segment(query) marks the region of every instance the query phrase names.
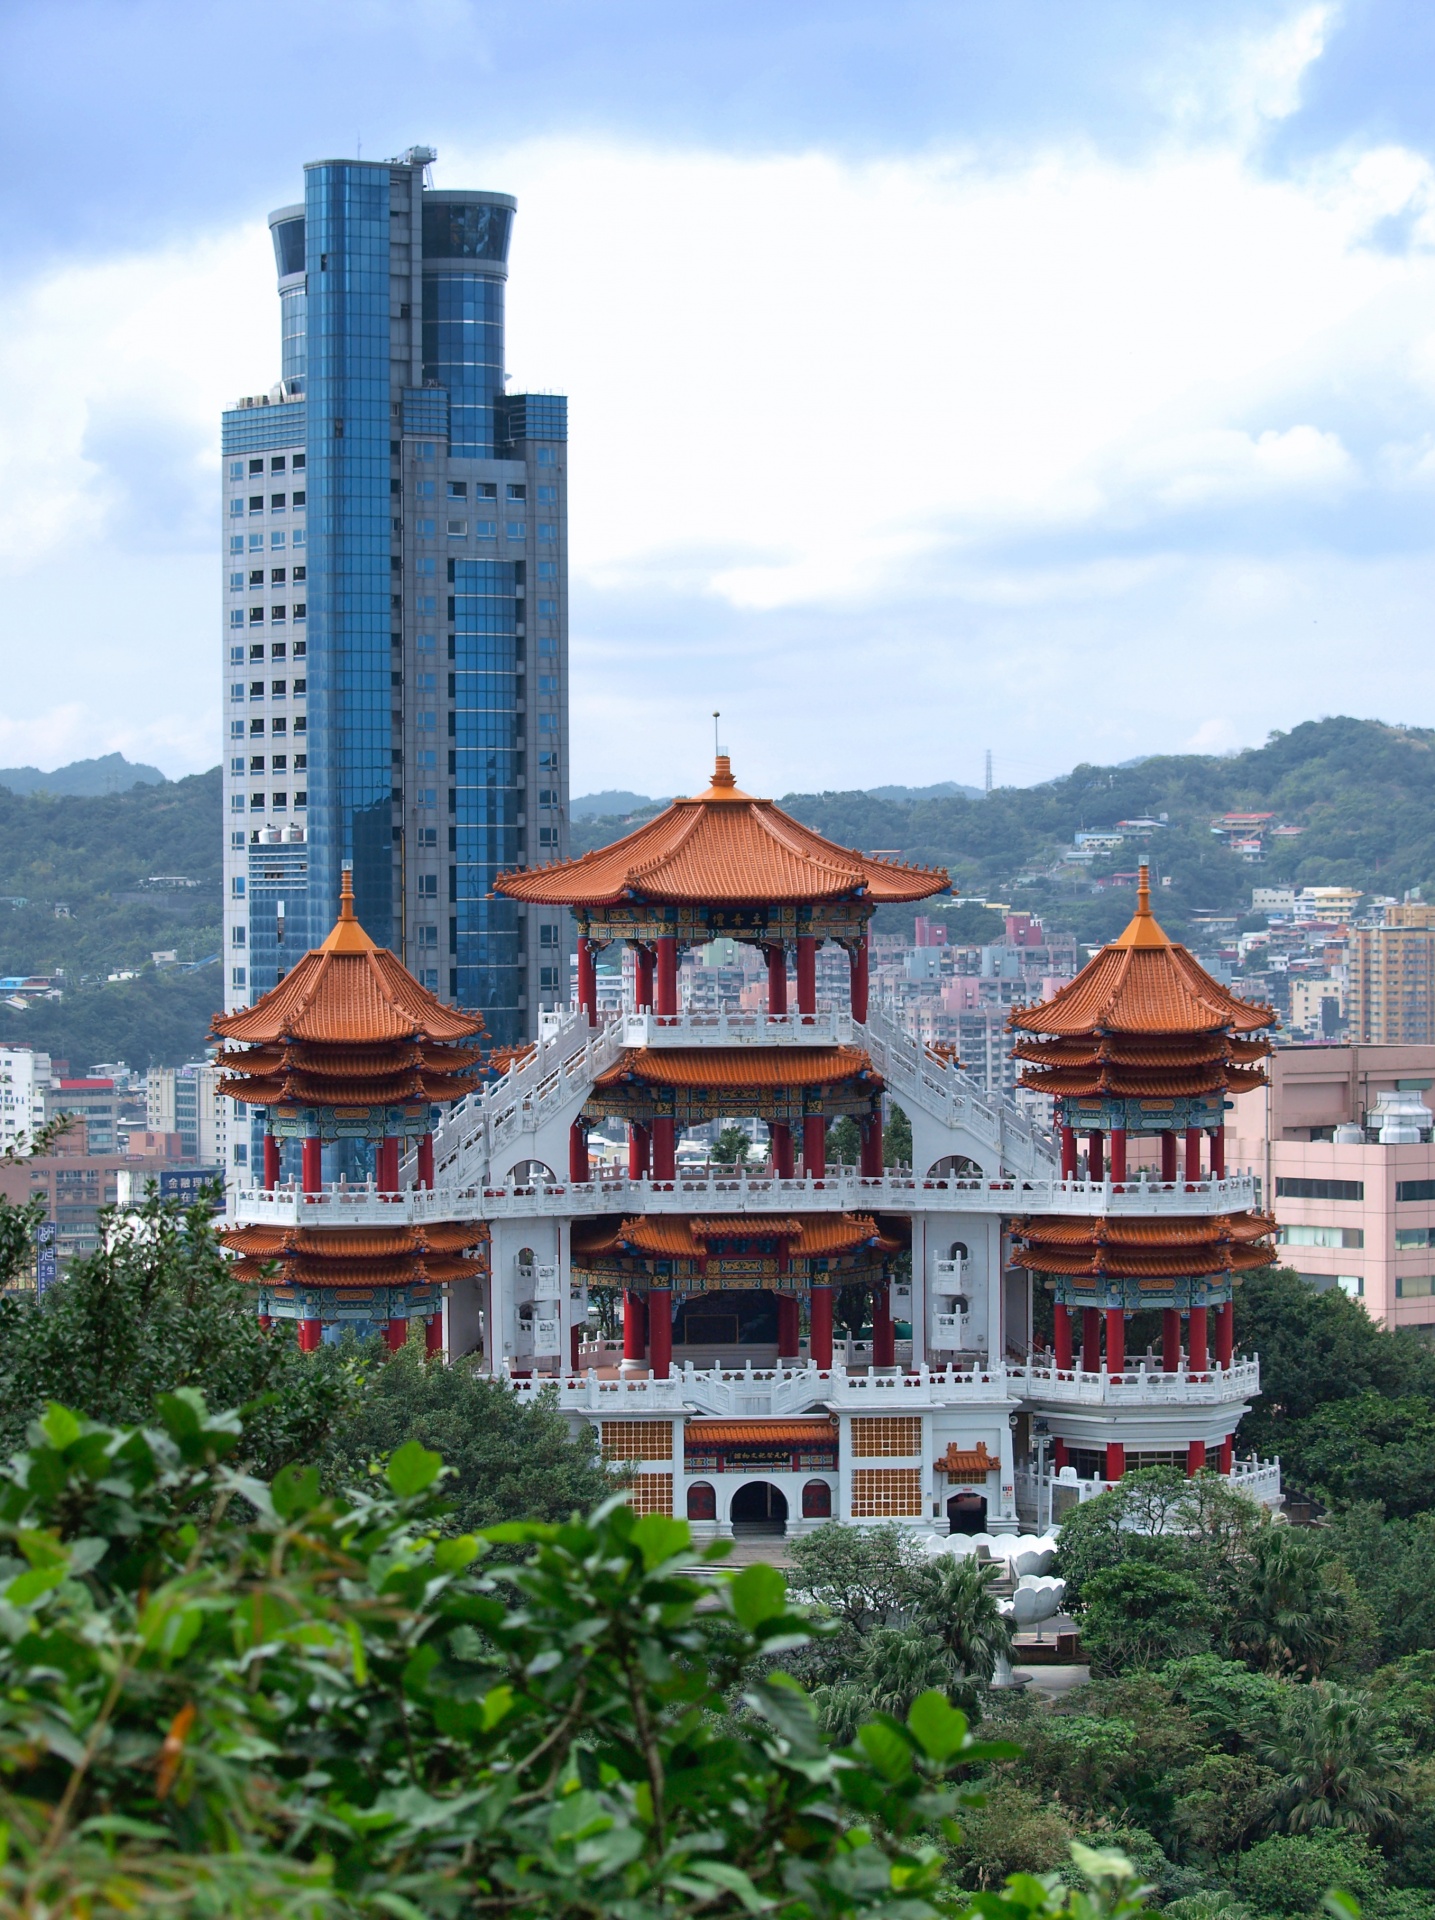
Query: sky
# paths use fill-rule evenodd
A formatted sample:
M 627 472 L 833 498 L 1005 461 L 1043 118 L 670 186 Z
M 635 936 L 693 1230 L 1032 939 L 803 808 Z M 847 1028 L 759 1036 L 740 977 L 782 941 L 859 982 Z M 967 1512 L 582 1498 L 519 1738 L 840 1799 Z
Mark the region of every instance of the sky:
M 1020 785 L 1152 752 L 1229 752 L 1327 712 L 1435 725 L 1435 7 L 1396 0 L 746 0 L 244 0 L 9 0 L 0 11 L 0 659 L 0 764 L 53 765 L 116 749 L 177 775 L 214 765 L 220 749 L 220 408 L 278 378 L 279 333 L 267 210 L 300 197 L 305 160 L 435 146 L 434 182 L 518 195 L 507 302 L 511 386 L 570 395 L 571 790 L 692 791 L 709 764 L 715 708 L 741 784 L 762 793 L 952 780 Z

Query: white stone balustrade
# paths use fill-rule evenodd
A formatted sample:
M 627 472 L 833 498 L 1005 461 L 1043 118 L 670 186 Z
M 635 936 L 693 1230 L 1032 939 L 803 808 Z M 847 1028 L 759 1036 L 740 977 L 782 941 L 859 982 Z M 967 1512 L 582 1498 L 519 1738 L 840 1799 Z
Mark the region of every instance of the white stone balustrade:
M 312 1227 L 326 1229 L 414 1225 L 426 1222 L 476 1220 L 482 1218 L 479 1194 L 474 1190 L 414 1188 L 391 1194 L 367 1185 L 334 1185 L 310 1193 L 288 1184 L 274 1189 L 240 1189 L 230 1195 L 230 1219 L 234 1224 Z
M 861 1043 L 862 1030 L 849 1013 L 821 1002 L 815 1013 L 774 1015 L 763 1012 L 681 1013 L 677 1015 L 658 1015 L 648 1011 L 625 1014 L 622 1019 L 623 1045 L 629 1048 L 686 1048 L 709 1047 L 731 1048 L 853 1045 Z

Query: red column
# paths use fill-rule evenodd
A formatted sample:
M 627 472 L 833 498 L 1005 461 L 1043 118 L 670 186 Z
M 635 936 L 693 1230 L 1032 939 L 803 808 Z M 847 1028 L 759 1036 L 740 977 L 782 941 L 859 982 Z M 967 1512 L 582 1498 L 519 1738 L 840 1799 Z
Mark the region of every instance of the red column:
M 434 1145 L 432 1133 L 427 1133 L 419 1138 L 417 1153 L 417 1182 L 419 1187 L 431 1191 L 434 1186 Z
M 1179 1372 L 1181 1353 L 1180 1309 L 1163 1309 L 1162 1322 L 1162 1369 L 1167 1372 Z
M 651 1131 L 653 1179 L 671 1182 L 675 1177 L 675 1121 L 672 1117 L 660 1116 L 654 1118 Z
M 678 997 L 678 950 L 676 936 L 663 936 L 657 940 L 656 989 L 656 1011 L 659 1016 L 674 1016 L 679 1012 Z
M 272 1190 L 277 1187 L 280 1175 L 280 1150 L 279 1141 L 271 1134 L 265 1134 L 263 1142 L 263 1185 L 265 1189 Z
M 869 951 L 868 932 L 865 927 L 851 963 L 851 1009 L 854 1020 L 865 1024 L 868 1012 L 869 988 Z
M 1186 1472 L 1189 1477 L 1203 1469 L 1206 1463 L 1206 1447 L 1204 1441 L 1194 1440 L 1188 1443 L 1186 1463 Z
M 1187 1128 L 1185 1136 L 1185 1180 L 1190 1181 L 1198 1181 L 1202 1178 L 1201 1155 L 1201 1131 L 1197 1128 Z
M 773 1123 L 770 1127 L 770 1147 L 774 1176 L 789 1179 L 794 1178 L 795 1168 L 792 1130 L 789 1123 Z
M 1120 1481 L 1125 1472 L 1125 1449 L 1123 1444 L 1118 1442 L 1108 1442 L 1105 1449 L 1105 1462 L 1104 1479 L 1108 1482 Z
M 1174 1183 L 1178 1177 L 1178 1151 L 1176 1132 L 1167 1130 L 1160 1134 L 1160 1177 L 1163 1182 Z
M 623 1361 L 641 1363 L 646 1357 L 647 1336 L 645 1303 L 642 1295 L 631 1290 L 625 1290 L 623 1298 Z
M 1088 1372 L 1100 1372 L 1100 1314 L 1097 1308 L 1082 1308 L 1082 1343 L 1081 1370 Z
M 828 1286 L 813 1285 L 810 1292 L 810 1325 L 809 1356 L 813 1364 L 820 1369 L 830 1371 L 833 1364 L 833 1289 Z
M 895 1363 L 895 1329 L 891 1311 L 890 1284 L 884 1281 L 873 1292 L 873 1365 L 879 1367 L 892 1367 Z
M 587 1128 L 579 1121 L 575 1121 L 570 1125 L 569 1146 L 569 1178 L 571 1182 L 587 1183 L 591 1177 L 589 1160 Z
M 307 1193 L 319 1192 L 322 1187 L 322 1141 L 317 1137 L 305 1137 L 302 1142 L 301 1177 L 302 1190 Z
M 1088 1176 L 1091 1181 L 1100 1182 L 1104 1177 L 1104 1136 L 1098 1131 L 1092 1131 L 1088 1136 Z
M 387 1138 L 376 1143 L 375 1150 L 375 1184 L 380 1192 L 393 1193 L 398 1192 L 398 1140 Z
M 578 944 L 577 990 L 579 1011 L 586 1012 L 590 1026 L 596 1024 L 596 978 L 595 951 L 592 941 L 586 937 L 580 937 Z
M 1200 1374 L 1207 1372 L 1209 1367 L 1208 1342 L 1208 1310 L 1204 1308 L 1191 1308 L 1189 1316 L 1188 1347 L 1188 1368 L 1190 1372 Z
M 1106 1309 L 1105 1315 L 1106 1329 L 1106 1361 L 1108 1373 L 1119 1377 L 1124 1367 L 1124 1337 L 1125 1317 L 1123 1309 Z
M 1057 1436 L 1053 1442 L 1053 1466 L 1055 1471 L 1059 1472 L 1069 1464 L 1067 1441 Z
M 1110 1137 L 1110 1177 L 1114 1183 L 1124 1183 L 1127 1178 L 1127 1136 L 1124 1128 L 1112 1129 Z
M 257 1316 L 259 1325 L 262 1330 L 267 1332 L 272 1328 L 273 1322 L 271 1315 L 261 1313 Z
M 322 1343 L 322 1321 L 316 1318 L 306 1318 L 298 1321 L 298 1344 L 302 1351 L 315 1351 Z
M 384 1337 L 386 1349 L 391 1353 L 401 1350 L 406 1345 L 408 1334 L 408 1323 L 406 1319 L 391 1319 L 386 1324 Z
M 805 1118 L 803 1124 L 803 1155 L 805 1176 L 810 1179 L 823 1179 L 825 1172 L 826 1120 L 822 1115 L 810 1115 Z
M 1077 1176 L 1077 1163 L 1078 1145 L 1075 1130 L 1069 1126 L 1063 1125 L 1060 1130 L 1061 1178 L 1065 1180 L 1074 1180 Z
M 860 1123 L 861 1133 L 861 1148 L 860 1171 L 864 1178 L 881 1178 L 884 1172 L 882 1128 L 880 1110 L 868 1116 Z
M 1212 1178 L 1225 1178 L 1225 1129 L 1223 1125 L 1210 1131 L 1210 1170 Z
M 797 1012 L 803 1015 L 813 1015 L 816 1011 L 816 941 L 814 936 L 799 936 L 796 943 L 797 950 L 796 959 Z
M 1070 1370 L 1072 1366 L 1073 1352 L 1071 1316 L 1066 1304 L 1057 1301 L 1054 1306 L 1054 1360 L 1057 1370 Z
M 1233 1467 L 1233 1436 L 1227 1435 L 1220 1444 L 1218 1460 L 1218 1471 L 1223 1475 L 1229 1477 Z
M 641 1179 L 647 1176 L 649 1164 L 649 1129 L 641 1123 L 631 1122 L 628 1128 L 628 1169 L 630 1179 Z
M 799 1356 L 800 1340 L 800 1319 L 799 1302 L 795 1296 L 783 1294 L 778 1296 L 777 1305 L 778 1336 L 777 1341 L 779 1359 L 795 1359 Z
M 1233 1301 L 1227 1301 L 1218 1307 L 1216 1315 L 1216 1365 L 1223 1369 L 1229 1369 L 1233 1361 Z
M 670 1378 L 672 1355 L 672 1301 L 671 1290 L 667 1288 L 652 1288 L 649 1293 L 648 1304 L 651 1373 L 653 1378 L 663 1380 Z
M 784 1015 L 788 1012 L 786 952 L 785 944 L 769 945 L 766 949 L 768 980 L 768 1013 L 775 1015 Z
M 637 1010 L 651 1011 L 653 1007 L 653 997 L 655 964 L 652 948 L 640 943 L 635 948 L 636 973 L 635 992 Z
M 443 1351 L 443 1316 L 440 1310 L 425 1319 L 425 1353 L 430 1357 L 441 1355 Z
M 576 1376 L 581 1372 L 581 1359 L 580 1348 L 582 1343 L 583 1329 L 580 1325 L 574 1324 L 570 1329 L 570 1372 Z

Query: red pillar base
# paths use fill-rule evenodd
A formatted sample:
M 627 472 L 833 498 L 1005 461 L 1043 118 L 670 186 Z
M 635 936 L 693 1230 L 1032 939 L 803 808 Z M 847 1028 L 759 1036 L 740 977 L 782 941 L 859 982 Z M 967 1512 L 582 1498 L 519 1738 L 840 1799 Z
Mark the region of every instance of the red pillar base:
M 1233 1436 L 1227 1436 L 1220 1445 L 1218 1460 L 1218 1471 L 1224 1476 L 1230 1477 L 1233 1466 Z
M 428 1317 L 425 1322 L 425 1350 L 428 1357 L 440 1356 L 443 1352 L 443 1316 L 441 1311 Z
M 590 1172 L 587 1129 L 576 1120 L 570 1127 L 569 1144 L 569 1180 L 578 1183 L 587 1183 L 591 1176 Z
M 652 1158 L 652 1178 L 661 1181 L 670 1181 L 675 1178 L 676 1168 L 675 1162 L 676 1132 L 674 1119 L 666 1117 L 656 1117 L 652 1123 L 651 1136 Z
M 770 1152 L 774 1177 L 789 1179 L 795 1178 L 795 1159 L 791 1126 L 787 1123 L 773 1123 L 770 1128 Z
M 1104 1479 L 1108 1482 L 1120 1481 L 1125 1472 L 1125 1448 L 1122 1443 L 1108 1442 L 1105 1449 L 1105 1462 Z
M 672 1298 L 670 1289 L 652 1288 L 648 1298 L 649 1341 L 651 1372 L 653 1379 L 664 1380 L 670 1378 L 672 1357 Z
M 1057 1436 L 1053 1443 L 1053 1465 L 1054 1471 L 1059 1472 L 1069 1464 L 1067 1441 Z
M 623 1298 L 623 1358 L 625 1364 L 639 1365 L 646 1359 L 647 1339 L 645 1300 L 642 1295 L 630 1290 L 625 1290 Z
M 302 1191 L 307 1192 L 319 1192 L 322 1187 L 322 1142 L 317 1138 L 305 1138 L 302 1143 L 301 1176 Z
M 297 1322 L 299 1347 L 303 1351 L 315 1351 L 322 1343 L 322 1322 L 317 1319 L 303 1319 Z
M 431 1191 L 434 1186 L 434 1146 L 432 1134 L 425 1134 L 419 1138 L 417 1153 L 417 1183 L 420 1188 Z
M 392 1353 L 400 1351 L 407 1344 L 408 1334 L 408 1321 L 404 1319 L 390 1319 L 386 1325 L 384 1338 L 387 1350 Z

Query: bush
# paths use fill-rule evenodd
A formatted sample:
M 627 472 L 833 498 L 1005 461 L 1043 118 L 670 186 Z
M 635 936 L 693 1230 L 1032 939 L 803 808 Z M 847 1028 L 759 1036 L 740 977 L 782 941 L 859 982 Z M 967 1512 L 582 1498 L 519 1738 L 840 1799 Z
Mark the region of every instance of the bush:
M 1000 1886 L 1008 1875 L 1016 1873 L 1045 1874 L 1060 1871 L 1068 1862 L 1072 1830 L 1060 1808 L 1005 1775 L 985 1787 L 982 1804 L 968 1810 L 962 1821 L 962 1836 L 953 1854 L 964 1882 L 980 1890 Z
M 1144 1561 L 1130 1560 L 1091 1575 L 1083 1588 L 1082 1639 L 1089 1656 L 1093 1675 L 1109 1675 L 1133 1668 L 1147 1668 L 1206 1649 L 1210 1641 L 1210 1596 L 1191 1575 Z
M 1257 1914 L 1279 1920 L 1285 1915 L 1297 1920 L 1320 1914 L 1326 1891 L 1335 1885 L 1365 1906 L 1384 1888 L 1384 1868 L 1379 1855 L 1362 1836 L 1328 1831 L 1272 1838 L 1257 1844 L 1241 1857 L 1234 1875 L 1236 1888 Z

